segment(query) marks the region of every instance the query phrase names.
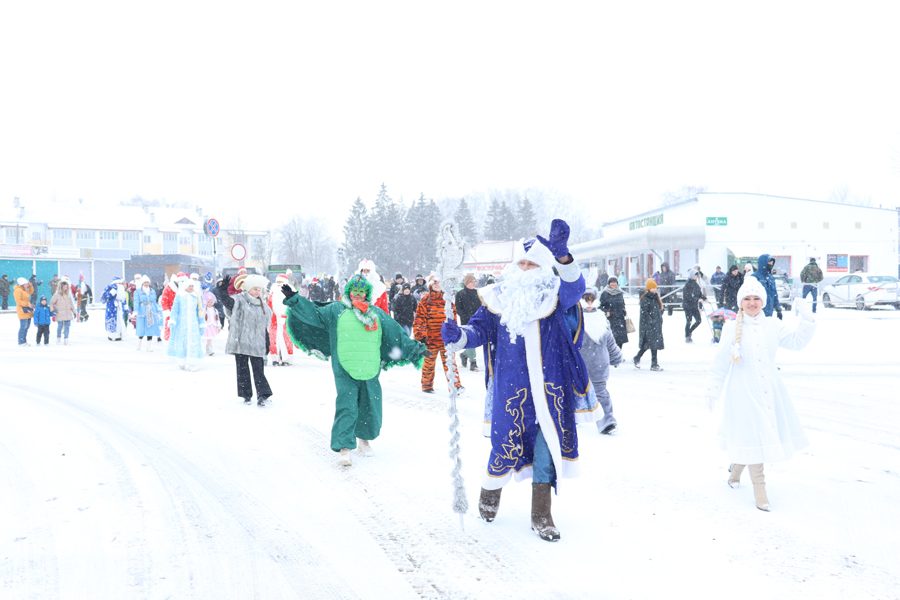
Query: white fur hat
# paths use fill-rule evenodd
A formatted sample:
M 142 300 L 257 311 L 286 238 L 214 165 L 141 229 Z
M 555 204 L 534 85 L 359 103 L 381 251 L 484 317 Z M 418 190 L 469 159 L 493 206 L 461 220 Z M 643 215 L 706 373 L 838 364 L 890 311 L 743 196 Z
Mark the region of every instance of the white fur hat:
M 547 269 L 551 269 L 556 261 L 549 249 L 537 239 L 533 238 L 529 240 L 520 240 L 514 247 L 514 251 L 513 264 L 517 264 L 522 260 L 528 260 L 537 264 L 542 268 Z
M 265 291 L 269 283 L 267 278 L 261 275 L 251 274 L 245 276 L 242 280 L 236 283 L 235 287 L 243 291 L 249 290 L 255 287 L 260 287 L 264 291 Z
M 737 298 L 737 302 L 739 306 L 744 298 L 748 296 L 757 296 L 762 300 L 763 304 L 767 304 L 767 297 L 766 290 L 756 277 L 751 276 L 747 276 L 738 291 Z
M 177 282 L 178 290 L 185 293 L 188 287 L 193 287 L 193 291 L 191 293 L 199 294 L 199 283 L 188 278 L 189 279 L 184 279 Z
M 30 284 L 28 280 L 22 277 L 18 277 L 16 281 L 18 285 L 22 286 Z
M 189 278 L 195 281 L 199 281 L 200 277 L 199 273 L 191 273 Z
M 139 284 L 142 286 L 146 281 L 146 283 L 150 283 L 150 280 L 148 276 L 144 275 L 140 277 Z

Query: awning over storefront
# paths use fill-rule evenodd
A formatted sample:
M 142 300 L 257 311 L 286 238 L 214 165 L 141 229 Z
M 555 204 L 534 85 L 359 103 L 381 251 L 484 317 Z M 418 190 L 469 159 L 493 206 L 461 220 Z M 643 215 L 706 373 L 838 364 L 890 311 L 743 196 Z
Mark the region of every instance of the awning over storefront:
M 614 237 L 595 240 L 575 245 L 569 249 L 574 258 L 579 261 L 588 260 L 601 256 L 635 253 L 652 249 L 656 250 L 665 249 L 704 249 L 706 240 L 705 227 L 701 226 L 658 226 L 649 227 Z

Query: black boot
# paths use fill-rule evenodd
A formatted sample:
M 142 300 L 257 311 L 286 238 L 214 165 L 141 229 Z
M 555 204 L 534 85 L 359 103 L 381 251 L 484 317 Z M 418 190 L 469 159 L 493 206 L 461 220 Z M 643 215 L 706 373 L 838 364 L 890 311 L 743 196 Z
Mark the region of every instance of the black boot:
M 470 366 L 470 370 L 473 372 L 479 372 L 479 370 L 477 366 L 476 361 L 474 358 L 471 362 Z
M 551 499 L 552 489 L 550 483 L 533 483 L 532 510 L 531 521 L 532 519 L 532 528 L 540 537 L 546 541 L 554 542 L 560 540 L 560 534 L 558 529 L 554 525 L 551 513 Z
M 461 354 L 461 364 L 463 368 L 467 366 L 467 357 L 465 354 Z
M 249 405 L 252 404 L 252 397 L 245 397 L 243 400 L 245 405 Z
M 479 503 L 479 512 L 481 517 L 488 522 L 492 522 L 496 517 L 499 507 L 499 505 L 502 488 L 489 491 L 482 488 Z
M 271 397 L 266 396 L 262 396 L 258 398 L 257 406 L 261 407 L 265 407 L 271 403 L 270 398 Z

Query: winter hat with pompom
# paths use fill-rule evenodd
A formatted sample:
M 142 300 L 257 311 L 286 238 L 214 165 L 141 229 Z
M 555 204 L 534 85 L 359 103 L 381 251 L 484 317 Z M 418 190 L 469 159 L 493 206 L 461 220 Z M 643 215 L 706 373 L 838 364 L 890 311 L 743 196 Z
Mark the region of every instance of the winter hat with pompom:
M 744 282 L 738 290 L 737 298 L 737 302 L 739 306 L 744 298 L 748 296 L 759 296 L 764 306 L 767 302 L 767 295 L 765 289 L 756 277 L 746 277 Z

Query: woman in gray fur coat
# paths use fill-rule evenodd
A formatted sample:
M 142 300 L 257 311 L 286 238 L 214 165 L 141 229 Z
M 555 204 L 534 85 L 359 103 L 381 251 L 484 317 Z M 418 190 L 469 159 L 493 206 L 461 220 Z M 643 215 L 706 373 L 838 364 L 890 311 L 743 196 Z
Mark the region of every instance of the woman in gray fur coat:
M 604 412 L 604 419 L 597 421 L 598 431 L 602 434 L 611 434 L 617 427 L 610 396 L 606 386 L 610 365 L 615 366 L 623 362 L 622 355 L 611 330 L 605 314 L 602 310 L 597 310 L 597 289 L 587 288 L 581 302 L 585 336 L 581 350 L 581 354 L 587 368 L 590 380 L 598 401 Z
M 228 337 L 225 353 L 234 355 L 236 361 L 238 394 L 248 405 L 252 403 L 251 368 L 256 389 L 258 407 L 266 406 L 272 393 L 264 372 L 265 361 L 269 347 L 268 328 L 273 315 L 272 311 L 263 300 L 263 293 L 269 281 L 261 275 L 243 275 L 235 279 L 234 288 L 236 295 L 229 295 L 230 277 L 226 276 L 219 285 L 219 294 L 229 321 Z

